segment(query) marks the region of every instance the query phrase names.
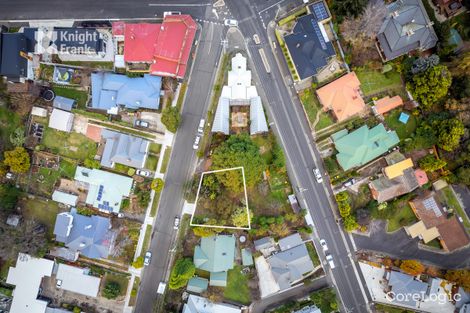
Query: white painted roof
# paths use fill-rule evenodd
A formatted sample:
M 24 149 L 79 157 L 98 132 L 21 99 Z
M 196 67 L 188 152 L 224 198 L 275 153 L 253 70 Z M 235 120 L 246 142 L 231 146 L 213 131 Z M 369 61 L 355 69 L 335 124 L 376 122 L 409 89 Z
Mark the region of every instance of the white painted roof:
M 101 279 L 97 277 L 91 276 L 85 273 L 87 270 L 82 268 L 71 266 L 64 264 L 59 264 L 56 276 L 57 279 L 62 281 L 61 288 L 65 290 L 73 292 L 92 297 L 96 297 L 98 293 Z
M 47 117 L 47 110 L 44 108 L 33 106 L 31 113 L 32 115 L 37 116 L 43 117 Z
M 78 196 L 57 190 L 55 190 L 52 195 L 52 200 L 57 202 L 65 204 L 70 206 L 74 206 L 77 204 L 78 200 Z
M 74 114 L 73 114 L 69 112 L 58 109 L 53 109 L 52 113 L 49 120 L 49 127 L 52 128 L 62 131 L 69 132 L 72 130 L 73 124 Z
M 184 304 L 183 313 L 241 313 L 241 308 L 231 305 L 222 303 L 215 303 L 211 302 L 207 299 L 199 296 L 190 295 L 186 304 Z
M 251 99 L 250 110 L 250 121 L 251 119 L 250 128 L 250 134 L 252 135 L 268 131 L 268 127 L 265 116 L 263 108 L 260 97 L 258 96 Z
M 10 313 L 45 313 L 48 302 L 37 299 L 39 289 L 43 276 L 51 276 L 55 262 L 45 259 L 35 258 L 23 253 L 19 253 L 15 268 L 11 266 L 8 273 L 7 282 L 8 284 L 15 285 Z

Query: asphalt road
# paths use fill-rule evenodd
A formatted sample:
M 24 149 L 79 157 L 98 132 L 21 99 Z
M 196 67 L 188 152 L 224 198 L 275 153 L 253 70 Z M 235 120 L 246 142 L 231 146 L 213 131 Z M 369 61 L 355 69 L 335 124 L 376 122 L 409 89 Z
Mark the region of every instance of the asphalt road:
M 159 282 L 165 280 L 167 269 L 176 233 L 173 229 L 173 221 L 175 216 L 180 214 L 183 206 L 184 184 L 189 181 L 194 171 L 196 160 L 196 154 L 192 147 L 198 125 L 201 118 L 206 115 L 215 72 L 216 63 L 219 59 L 222 49 L 221 45 L 223 26 L 209 23 L 204 23 L 197 53 L 187 91 L 182 114 L 182 123 L 177 132 L 165 180 L 165 186 L 162 194 L 149 250 L 153 253 L 151 264 L 144 269 L 136 305 L 135 312 L 152 312 L 155 300 L 157 296 L 156 292 Z
M 186 14 L 190 14 L 195 18 L 203 18 L 206 14 L 206 8 L 212 8 L 212 0 L 149 0 L 145 1 L 139 0 L 40 0 L 2 0 L 0 3 L 0 20 L 24 20 L 47 19 L 114 19 L 147 18 L 162 17 L 164 11 L 179 11 Z
M 284 66 L 278 67 L 270 46 L 265 27 L 271 18 L 275 15 L 279 5 L 270 1 L 260 1 L 239 0 L 226 2 L 234 18 L 239 21 L 239 28 L 246 39 L 248 50 L 251 55 L 251 67 L 258 76 L 259 91 L 264 91 L 264 104 L 273 127 L 286 153 L 289 177 L 297 190 L 297 195 L 304 207 L 308 208 L 312 216 L 318 236 L 326 240 L 329 247 L 329 252 L 335 260 L 336 268 L 330 271 L 331 276 L 336 286 L 346 312 L 368 312 L 370 297 L 367 301 L 362 292 L 363 288 L 355 273 L 359 273 L 357 264 L 350 256 L 349 251 L 355 251 L 349 238 L 336 223 L 330 202 L 331 194 L 325 187 L 328 183 L 320 184 L 316 183 L 312 174 L 312 168 L 317 167 L 324 172 L 318 152 L 314 146 L 313 141 L 307 121 L 293 87 L 287 87 L 283 82 L 283 77 L 290 77 Z M 267 73 L 259 53 L 258 48 L 263 48 L 272 73 Z M 254 34 L 258 34 L 262 42 L 257 46 L 251 39 Z

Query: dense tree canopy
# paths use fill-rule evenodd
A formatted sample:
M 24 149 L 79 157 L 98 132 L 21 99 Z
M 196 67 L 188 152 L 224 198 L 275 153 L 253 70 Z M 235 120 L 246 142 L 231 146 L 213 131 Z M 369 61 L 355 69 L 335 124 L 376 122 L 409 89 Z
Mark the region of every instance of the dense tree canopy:
M 4 164 L 10 167 L 10 171 L 17 173 L 25 173 L 29 170 L 30 166 L 30 157 L 27 151 L 22 147 L 17 147 L 11 151 L 4 151 Z
M 195 266 L 191 259 L 187 258 L 178 259 L 175 263 L 171 272 L 169 282 L 169 288 L 175 290 L 179 289 L 183 287 L 188 283 L 189 279 L 193 277 L 195 273 Z
M 231 220 L 233 225 L 237 227 L 247 227 L 248 225 L 248 214 L 246 209 L 244 208 L 238 208 L 232 213 Z
M 457 283 L 458 285 L 462 287 L 468 292 L 470 292 L 470 270 L 448 270 L 445 275 L 445 279 L 449 280 L 449 281 Z
M 452 80 L 451 75 L 446 66 L 442 65 L 438 65 L 430 68 L 425 71 L 413 76 L 410 82 L 407 83 L 407 87 L 410 91 L 415 99 L 420 103 L 423 108 L 428 109 L 430 108 L 446 95 L 451 84 Z
M 24 134 L 24 129 L 21 127 L 20 127 L 16 129 L 15 130 L 14 132 L 10 134 L 10 142 L 16 147 L 22 147 L 26 140 L 26 138 Z
M 168 106 L 162 111 L 161 122 L 164 124 L 168 131 L 175 133 L 180 123 L 180 113 L 178 108 L 176 107 Z
M 336 17 L 340 22 L 345 17 L 353 17 L 355 18 L 362 14 L 369 0 L 334 0 L 329 6 L 331 10 L 336 16 Z
M 451 151 L 458 147 L 460 142 L 461 137 L 463 136 L 465 131 L 463 123 L 459 120 L 455 118 L 450 119 L 446 119 L 442 121 L 439 125 L 438 132 L 438 146 L 442 149 L 446 151 Z
M 440 159 L 438 159 L 433 155 L 427 155 L 418 161 L 420 168 L 427 172 L 432 172 L 440 169 L 446 166 L 447 164 L 444 160 Z
M 403 260 L 400 265 L 400 269 L 404 272 L 410 275 L 414 276 L 422 274 L 424 272 L 425 268 L 419 261 L 413 260 Z
M 251 139 L 247 134 L 232 135 L 224 142 L 214 150 L 212 157 L 212 165 L 213 169 L 225 169 L 242 166 L 244 167 L 245 178 L 247 186 L 251 187 L 255 185 L 261 180 L 263 171 L 265 170 L 265 163 L 259 152 L 259 148 Z M 224 171 L 217 174 L 217 179 L 227 188 L 235 192 L 241 192 L 243 189 L 243 178 L 240 170 L 235 170 L 231 171 Z
M 0 208 L 3 210 L 10 211 L 14 209 L 18 200 L 18 198 L 20 194 L 20 190 L 13 185 L 9 184 L 0 184 Z
M 459 182 L 464 184 L 468 186 L 470 186 L 470 167 L 460 167 L 457 171 L 457 175 L 456 173 Z

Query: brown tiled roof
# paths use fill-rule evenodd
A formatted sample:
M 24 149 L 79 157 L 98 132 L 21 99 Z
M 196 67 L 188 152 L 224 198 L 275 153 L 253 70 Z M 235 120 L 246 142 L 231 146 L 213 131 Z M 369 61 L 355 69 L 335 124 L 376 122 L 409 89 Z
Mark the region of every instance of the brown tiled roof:
M 87 126 L 86 137 L 87 137 L 92 140 L 99 143 L 101 141 L 101 137 L 102 127 L 97 126 L 89 124 Z
M 427 228 L 437 227 L 439 232 L 441 241 L 445 248 L 450 251 L 460 248 L 470 243 L 470 240 L 463 227 L 459 221 L 458 221 L 456 216 L 449 217 L 436 197 L 434 193 L 428 193 L 428 194 L 410 201 L 411 206 L 420 220 L 424 223 Z
M 409 168 L 402 172 L 404 174 L 393 179 L 390 179 L 384 176 L 369 183 L 369 187 L 370 187 L 373 198 L 377 200 L 379 203 L 387 201 L 410 192 L 417 188 L 419 186 L 415 176 L 413 168 Z

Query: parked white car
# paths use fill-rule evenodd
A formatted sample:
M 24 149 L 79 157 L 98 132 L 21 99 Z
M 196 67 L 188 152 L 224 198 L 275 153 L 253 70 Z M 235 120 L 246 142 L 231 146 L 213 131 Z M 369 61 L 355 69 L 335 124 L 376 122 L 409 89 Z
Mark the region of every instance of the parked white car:
M 224 21 L 224 25 L 226 26 L 233 27 L 237 27 L 238 25 L 238 21 L 233 19 L 227 19 Z
M 199 134 L 203 135 L 202 134 L 204 133 L 205 119 L 201 119 L 199 123 L 198 130 L 197 130 Z
M 145 254 L 144 259 L 144 265 L 147 266 L 149 265 L 152 257 L 152 253 L 149 251 L 148 250 Z
M 137 120 L 136 119 L 135 126 L 143 128 L 149 128 L 150 124 L 146 121 L 142 120 Z
M 157 294 L 164 294 L 166 287 L 166 283 L 162 282 L 160 282 L 157 290 Z
M 195 150 L 199 149 L 199 145 L 201 137 L 198 134 L 195 138 L 193 146 L 194 151 Z
M 137 175 L 145 177 L 149 177 L 151 176 L 151 172 L 147 170 L 137 169 L 136 172 Z
M 260 44 L 260 39 L 258 35 L 259 34 L 255 34 L 253 35 L 253 39 L 255 43 L 256 44 Z
M 179 227 L 180 223 L 180 219 L 177 215 L 174 220 L 174 228 L 176 231 Z
M 322 176 L 319 169 L 318 168 L 314 168 L 313 171 L 313 173 L 316 179 L 317 183 L 322 183 L 323 181 Z
M 335 266 L 333 259 L 333 256 L 332 258 L 331 254 L 327 254 L 326 256 L 326 260 L 327 260 L 329 265 L 332 270 L 333 268 L 334 270 Z
M 322 248 L 325 253 L 328 249 L 328 247 L 326 241 L 324 239 L 320 239 L 320 241 L 319 241 Z

